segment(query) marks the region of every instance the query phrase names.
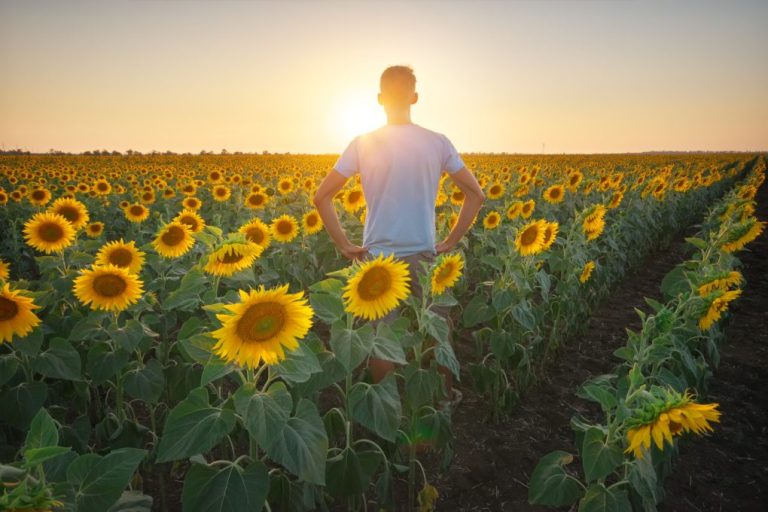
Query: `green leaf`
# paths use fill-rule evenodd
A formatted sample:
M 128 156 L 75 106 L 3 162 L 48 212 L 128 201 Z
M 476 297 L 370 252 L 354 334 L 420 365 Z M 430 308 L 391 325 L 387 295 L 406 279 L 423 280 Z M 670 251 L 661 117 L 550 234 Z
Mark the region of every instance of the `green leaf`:
M 190 512 L 233 512 L 262 510 L 269 488 L 269 477 L 266 467 L 258 460 L 250 464 L 244 469 L 234 464 L 223 467 L 216 467 L 200 464 L 193 464 L 185 477 L 182 495 L 182 505 L 184 510 Z
M 139 491 L 124 491 L 116 503 L 110 507 L 109 512 L 151 512 L 152 508 L 153 500 L 151 496 L 146 495 Z
M 450 329 L 446 319 L 429 310 L 425 310 L 422 317 L 423 321 L 422 329 L 441 343 L 449 343 L 450 339 Z
M 208 333 L 201 333 L 179 340 L 179 346 L 187 359 L 204 365 L 208 360 L 217 341 Z
M 577 392 L 577 396 L 599 403 L 603 411 L 608 411 L 616 407 L 617 403 L 614 392 L 602 385 L 590 383 L 587 383 L 580 388 Z
M 326 473 L 327 490 L 333 496 L 352 496 L 363 493 L 369 482 L 363 474 L 359 458 L 353 448 L 347 447 L 337 455 L 327 460 Z
M 81 380 L 81 361 L 79 353 L 72 346 L 68 341 L 62 338 L 54 338 L 51 341 L 47 350 L 40 353 L 32 359 L 31 364 L 32 368 L 37 372 L 47 377 L 73 381 Z
M 284 383 L 275 381 L 265 392 L 258 391 L 251 386 L 241 386 L 234 395 L 234 400 L 236 411 L 243 419 L 244 426 L 261 446 L 268 446 L 274 442 L 280 437 L 291 412 L 293 404 L 292 398 Z
M 12 388 L 5 390 L 0 397 L 0 408 L 2 421 L 7 423 L 23 431 L 27 429 L 31 421 L 45 401 L 47 397 L 47 387 L 44 382 L 36 381 L 31 382 L 24 382 Z
M 13 354 L 6 354 L 1 356 L 0 357 L 0 386 L 4 385 L 14 377 L 17 371 L 19 366 L 18 361 Z
M 145 350 L 149 347 L 149 339 L 159 336 L 136 319 L 129 319 L 124 326 L 116 330 L 110 330 L 110 338 L 117 343 L 122 349 L 128 352 L 132 352 L 141 347 Z
M 394 375 L 390 375 L 377 384 L 370 384 L 363 382 L 356 383 L 350 391 L 348 399 L 351 411 L 349 411 L 352 418 L 381 437 L 389 441 L 394 441 L 396 432 L 401 420 L 401 404 L 396 382 Z
M 67 481 L 75 487 L 76 500 L 78 512 L 102 512 L 109 509 L 120 497 L 140 462 L 144 459 L 146 451 L 133 448 L 122 448 L 111 452 L 103 457 L 93 454 L 82 455 L 73 461 L 67 471 Z
M 46 461 L 57 457 L 70 451 L 71 447 L 49 446 L 45 446 L 40 448 L 34 448 L 25 450 L 24 455 L 25 460 L 24 467 L 28 469 L 31 469 Z
M 632 460 L 628 477 L 629 483 L 642 500 L 644 505 L 645 510 L 655 510 L 655 506 L 663 499 L 663 489 L 659 486 L 658 481 L 657 474 L 650 457 L 646 457 L 642 459 L 636 458 Z
M 165 386 L 165 379 L 161 363 L 155 359 L 150 359 L 143 367 L 135 368 L 126 373 L 124 381 L 124 388 L 127 394 L 131 396 L 145 401 L 151 404 L 156 404 L 160 397 Z
M 266 451 L 270 458 L 283 466 L 289 471 L 303 480 L 314 484 L 325 485 L 325 465 L 328 448 L 328 441 L 323 422 L 314 404 L 307 400 L 303 399 L 298 402 L 295 415 L 289 418 L 284 429 L 279 437 L 273 443 L 266 447 Z
M 322 371 L 322 369 L 315 353 L 305 343 L 299 343 L 298 348 L 291 352 L 287 352 L 285 359 L 272 367 L 280 377 L 292 383 L 302 383 L 307 381 L 312 375 Z
M 622 449 L 615 444 L 611 445 L 606 444 L 606 437 L 604 432 L 598 428 L 591 428 L 586 431 L 584 437 L 581 452 L 582 463 L 587 482 L 591 482 L 595 480 L 603 479 L 612 473 L 614 469 L 620 465 L 624 459 Z
M 569 464 L 573 461 L 573 456 L 566 452 L 558 450 L 548 454 L 541 459 L 534 470 L 529 486 L 528 500 L 530 504 L 534 504 L 554 506 L 563 506 L 570 505 L 576 502 L 582 494 L 581 487 L 578 481 L 564 471 L 563 466 Z
M 601 484 L 591 484 L 579 504 L 578 512 L 632 512 L 632 507 L 626 492 L 615 488 L 607 489 Z
M 208 279 L 199 268 L 193 267 L 184 275 L 178 288 L 169 294 L 162 304 L 164 310 L 171 310 L 176 309 L 186 311 L 191 311 L 198 307 L 201 302 L 200 295 L 203 291 L 207 289 Z
M 228 408 L 210 407 L 207 388 L 201 387 L 192 390 L 184 401 L 179 403 L 170 413 L 166 421 L 163 436 L 159 444 L 157 462 L 165 462 L 185 458 L 200 453 L 204 453 L 211 449 L 226 435 L 235 427 L 235 412 Z
M 310 303 L 317 317 L 318 317 L 326 323 L 331 324 L 341 319 L 345 316 L 344 305 L 340 297 L 326 293 L 312 293 L 310 296 Z
M 482 295 L 475 295 L 473 299 L 465 306 L 462 316 L 463 324 L 466 327 L 471 327 L 484 322 L 492 318 L 496 314 L 494 310 L 488 306 L 486 298 Z
M 451 344 L 446 342 L 438 342 L 434 349 L 435 359 L 439 365 L 448 368 L 456 379 L 460 381 L 460 365 Z
M 92 346 L 87 355 L 87 370 L 93 381 L 97 385 L 104 383 L 126 366 L 129 359 L 129 353 L 119 348 L 114 351 L 108 343 L 102 342 L 98 342 Z
M 324 280 L 317 282 L 309 286 L 309 290 L 313 292 L 317 292 L 329 294 L 335 294 L 340 295 L 344 286 L 342 281 L 337 279 L 329 278 Z
M 26 438 L 23 451 L 39 448 L 58 445 L 59 438 L 57 426 L 54 420 L 44 408 L 41 408 L 31 422 Z
M 373 348 L 374 334 L 372 326 L 369 323 L 358 329 L 347 329 L 340 321 L 332 325 L 331 329 L 330 346 L 336 357 L 344 366 L 347 371 L 350 372 L 357 368 L 368 356 Z
M 373 345 L 371 353 L 373 357 L 383 360 L 390 361 L 400 364 L 407 364 L 403 348 L 399 341 L 397 336 L 391 327 L 384 322 L 380 322 L 377 327 L 376 335 L 373 340 Z
M 701 250 L 705 250 L 708 248 L 708 244 L 706 241 L 699 238 L 693 237 L 688 237 L 684 240 L 699 249 Z
M 208 359 L 203 369 L 200 385 L 204 386 L 233 372 L 236 368 L 234 365 L 227 362 L 215 354 L 210 354 Z
M 419 368 L 413 365 L 409 365 L 405 371 L 405 395 L 412 409 L 415 410 L 422 405 L 431 404 L 436 391 L 440 383 L 438 378 L 434 370 Z

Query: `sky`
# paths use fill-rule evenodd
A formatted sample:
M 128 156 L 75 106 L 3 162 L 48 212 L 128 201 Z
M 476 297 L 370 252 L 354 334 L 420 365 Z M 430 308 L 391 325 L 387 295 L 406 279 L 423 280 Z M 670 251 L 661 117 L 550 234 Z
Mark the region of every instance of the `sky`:
M 80 1 L 0 0 L 0 146 L 42 152 L 52 149 L 74 152 L 97 149 L 189 152 L 212 151 L 340 153 L 357 133 L 373 129 L 387 121 L 376 101 L 380 74 L 389 64 L 408 64 L 415 70 L 419 100 L 412 110 L 413 122 L 448 136 L 460 152 L 589 153 L 665 150 L 768 150 L 768 1 L 621 0 L 395 1 L 140 0 Z

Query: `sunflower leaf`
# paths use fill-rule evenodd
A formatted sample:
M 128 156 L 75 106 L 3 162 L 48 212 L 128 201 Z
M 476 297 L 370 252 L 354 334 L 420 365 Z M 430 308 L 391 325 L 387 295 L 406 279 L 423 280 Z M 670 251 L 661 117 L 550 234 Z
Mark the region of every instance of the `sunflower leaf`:
M 350 414 L 357 422 L 389 441 L 394 441 L 397 429 L 400 424 L 402 412 L 400 399 L 395 378 L 392 374 L 376 384 L 370 384 L 363 382 L 359 382 L 353 386 L 349 394 Z
M 632 512 L 632 507 L 626 492 L 615 488 L 607 488 L 600 484 L 592 484 L 587 490 L 585 495 L 582 499 L 579 504 L 578 512 Z
M 348 373 L 352 371 L 365 360 L 373 348 L 374 338 L 374 332 L 371 324 L 366 324 L 362 327 L 358 329 L 347 329 L 341 321 L 333 324 L 331 330 L 330 345 L 337 358 L 344 366 Z
M 567 452 L 556 450 L 543 457 L 536 466 L 530 480 L 528 498 L 530 504 L 534 504 L 554 506 L 561 506 L 570 505 L 576 502 L 582 494 L 581 487 L 578 481 L 566 473 L 562 466 L 569 464 L 573 461 L 573 456 Z
M 624 460 L 622 450 L 619 446 L 606 444 L 606 437 L 603 431 L 598 428 L 589 428 L 584 435 L 581 451 L 582 464 L 587 481 L 591 482 L 599 479 L 603 479 L 610 474 Z
M 269 476 L 266 468 L 259 460 L 249 464 L 245 470 L 234 464 L 219 468 L 201 464 L 193 464 L 185 478 L 182 496 L 183 509 L 192 512 L 233 512 L 245 510 L 262 510 L 269 488 Z
M 270 458 L 282 465 L 289 471 L 307 482 L 319 485 L 325 485 L 325 469 L 328 446 L 328 441 L 324 425 L 315 405 L 306 399 L 301 399 L 298 404 L 295 415 L 289 418 L 284 428 L 274 442 L 266 447 L 266 451 Z
M 290 414 L 293 404 L 292 398 L 284 383 L 275 381 L 266 392 L 258 391 L 248 386 L 241 386 L 234 395 L 234 402 L 237 413 L 242 416 L 244 425 L 252 437 L 262 446 L 271 445 L 281 434 Z

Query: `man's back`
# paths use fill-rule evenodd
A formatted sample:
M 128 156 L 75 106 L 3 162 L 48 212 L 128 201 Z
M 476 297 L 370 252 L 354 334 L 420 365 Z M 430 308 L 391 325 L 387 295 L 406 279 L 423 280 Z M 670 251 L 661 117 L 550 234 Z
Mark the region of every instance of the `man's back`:
M 412 123 L 404 124 L 388 124 L 374 131 L 356 137 L 341 156 L 333 168 L 347 178 L 360 171 L 362 185 L 367 204 L 367 210 L 363 244 L 373 255 L 394 253 L 397 258 L 424 251 L 435 252 L 435 202 L 442 170 L 452 173 L 462 169 L 464 164 L 453 145 L 445 136 Z

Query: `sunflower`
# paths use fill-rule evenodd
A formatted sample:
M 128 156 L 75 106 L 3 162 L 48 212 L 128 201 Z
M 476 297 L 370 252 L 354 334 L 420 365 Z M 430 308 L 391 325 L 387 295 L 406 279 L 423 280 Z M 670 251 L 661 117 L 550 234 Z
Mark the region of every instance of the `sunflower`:
M 271 239 L 271 232 L 270 227 L 258 218 L 251 219 L 251 221 L 239 228 L 238 232 L 245 235 L 246 239 L 262 247 L 262 249 L 266 249 L 270 245 Z
M 559 224 L 555 221 L 549 222 L 544 220 L 545 224 L 544 233 L 544 238 L 542 242 L 542 250 L 548 250 L 554 243 L 556 239 L 559 229 Z
M 464 265 L 464 262 L 460 254 L 456 254 L 445 256 L 439 259 L 432 271 L 431 278 L 431 291 L 432 295 L 440 295 L 447 289 L 452 287 L 458 280 L 461 276 Z
M 709 304 L 704 314 L 699 320 L 699 328 L 704 331 L 709 330 L 714 323 L 719 320 L 723 312 L 727 310 L 730 302 L 740 296 L 741 290 L 724 291 L 721 289 L 715 291 L 708 299 Z
M 176 216 L 172 221 L 177 221 L 187 225 L 190 229 L 192 233 L 199 233 L 205 228 L 206 224 L 203 218 L 194 211 L 192 210 L 184 210 Z
M 580 283 L 584 283 L 590 279 L 592 273 L 596 266 L 594 261 L 590 260 L 584 265 L 583 269 L 579 278 Z
M 617 208 L 621 203 L 623 199 L 624 195 L 621 191 L 616 191 L 612 196 L 608 204 L 608 208 L 613 209 Z
M 294 185 L 292 179 L 284 178 L 279 181 L 277 188 L 280 194 L 285 195 L 289 193 L 294 190 Z
M 540 220 L 530 222 L 519 230 L 515 240 L 515 246 L 517 250 L 521 255 L 525 256 L 537 254 L 543 250 L 543 246 L 546 226 L 546 221 Z
M 219 202 L 223 202 L 229 199 L 231 195 L 231 191 L 229 187 L 225 185 L 215 185 L 212 191 L 212 195 L 215 200 Z
M 728 291 L 729 288 L 739 286 L 744 280 L 740 272 L 736 270 L 732 270 L 732 271 L 714 276 L 709 277 L 703 284 L 699 285 L 698 292 L 703 297 L 717 290 Z
M 77 200 L 68 198 L 58 198 L 51 206 L 48 210 L 49 213 L 56 213 L 63 216 L 65 218 L 70 222 L 75 230 L 79 230 L 89 223 L 89 215 L 86 206 L 81 202 Z
M 392 310 L 403 300 L 407 298 L 410 292 L 409 285 L 410 277 L 407 263 L 399 260 L 395 262 L 393 254 L 387 257 L 380 255 L 376 258 L 356 265 L 356 269 L 344 288 L 345 310 L 357 317 L 371 320 L 375 320 L 384 316 Z
M 343 201 L 343 205 L 344 209 L 350 213 L 354 213 L 361 208 L 366 204 L 364 195 L 361 188 L 355 187 L 347 191 L 344 196 Z
M 10 264 L 6 262 L 0 258 L 0 280 L 4 281 L 9 279 L 10 273 Z
M 483 225 L 485 229 L 490 230 L 494 229 L 498 227 L 501 221 L 501 215 L 495 211 L 491 211 L 484 217 L 483 221 Z
M 0 291 L 0 345 L 4 342 L 11 342 L 14 335 L 21 337 L 27 336 L 36 326 L 40 324 L 40 320 L 33 310 L 40 307 L 35 305 L 32 298 L 27 297 L 21 294 L 27 292 L 23 290 L 11 291 L 10 284 L 5 284 Z
M 465 194 L 461 190 L 457 188 L 451 191 L 450 200 L 451 204 L 458 206 L 463 204 L 465 198 Z
M 517 201 L 512 203 L 507 210 L 506 215 L 509 220 L 513 220 L 521 215 L 523 203 L 521 201 Z
M 501 198 L 504 194 L 505 188 L 503 184 L 498 182 L 494 182 L 488 189 L 487 196 L 489 199 L 493 200 Z
M 263 248 L 255 243 L 249 241 L 244 243 L 237 242 L 231 243 L 227 243 L 209 255 L 207 264 L 202 269 L 211 274 L 219 276 L 231 276 L 236 272 L 244 269 L 250 267 L 257 258 L 261 255 Z
M 735 225 L 729 233 L 727 238 L 720 246 L 722 250 L 729 253 L 741 250 L 745 246 L 759 236 L 765 228 L 765 222 L 759 222 L 756 218 L 751 217 Z
M 673 445 L 673 436 L 678 436 L 688 432 L 693 432 L 699 435 L 713 430 L 709 422 L 719 422 L 720 413 L 717 409 L 718 403 L 704 404 L 695 403 L 687 392 L 682 395 L 670 390 L 655 401 L 647 404 L 641 409 L 634 412 L 633 416 L 638 416 L 630 420 L 631 428 L 626 432 L 628 446 L 624 453 L 634 453 L 635 457 L 642 459 L 653 442 L 659 450 L 663 450 L 665 442 Z
M 43 206 L 49 202 L 51 198 L 51 192 L 44 188 L 38 188 L 33 190 L 29 193 L 28 198 L 31 203 L 36 206 Z
M 253 192 L 247 196 L 244 202 L 245 206 L 250 209 L 260 209 L 265 207 L 268 201 L 268 196 L 261 192 Z
M 196 211 L 202 206 L 202 202 L 198 198 L 194 197 L 187 197 L 182 201 L 182 205 L 185 210 L 191 210 Z
M 149 217 L 150 212 L 148 208 L 143 205 L 138 203 L 135 203 L 128 206 L 124 211 L 125 216 L 130 222 L 137 223 L 141 223 Z
M 306 235 L 311 235 L 317 233 L 323 229 L 323 224 L 319 214 L 316 210 L 312 210 L 304 215 L 302 219 L 303 230 Z
M 298 227 L 298 223 L 295 218 L 287 214 L 285 214 L 273 220 L 270 227 L 272 236 L 275 240 L 285 243 L 289 242 L 297 236 L 299 231 Z
M 130 273 L 127 269 L 113 265 L 97 266 L 81 271 L 81 275 L 74 280 L 74 294 L 84 305 L 88 305 L 95 310 L 105 310 L 117 312 L 125 310 L 141 298 L 143 283 L 137 275 Z
M 312 325 L 313 312 L 302 292 L 288 294 L 288 284 L 266 290 L 262 285 L 259 289 L 248 292 L 240 290 L 240 304 L 226 305 L 227 313 L 216 314 L 221 323 L 222 327 L 211 334 L 218 340 L 212 350 L 223 359 L 229 362 L 235 362 L 243 367 L 256 368 L 263 361 L 267 364 L 274 364 L 285 359 L 285 350 L 294 351 L 298 346 L 298 340 L 304 337 Z
M 553 185 L 546 189 L 542 195 L 545 201 L 549 203 L 556 204 L 562 202 L 563 198 L 565 198 L 565 188 L 561 185 Z
M 521 216 L 524 218 L 530 218 L 534 211 L 535 205 L 535 201 L 531 199 L 522 204 L 521 211 Z
M 102 266 L 112 265 L 126 269 L 133 274 L 138 274 L 143 266 L 144 260 L 144 253 L 136 247 L 134 240 L 127 243 L 122 240 L 110 242 L 100 248 L 96 256 L 95 265 Z
M 28 244 L 34 248 L 47 254 L 55 252 L 60 252 L 73 243 L 75 236 L 75 231 L 70 222 L 60 215 L 51 213 L 37 213 L 31 219 L 26 222 L 24 227 L 25 239 Z
M 99 236 L 103 233 L 104 229 L 104 222 L 92 222 L 86 226 L 86 233 L 90 238 L 95 238 Z
M 572 191 L 576 191 L 581 183 L 583 179 L 583 174 L 578 171 L 574 171 L 569 174 L 568 179 L 568 189 Z
M 107 180 L 103 179 L 98 179 L 94 184 L 91 190 L 96 194 L 102 196 L 108 195 L 111 192 L 112 188 L 110 184 Z
M 191 230 L 186 224 L 176 221 L 166 225 L 158 234 L 153 242 L 154 249 L 162 256 L 166 258 L 173 258 L 181 256 L 188 252 L 194 244 L 194 240 Z

